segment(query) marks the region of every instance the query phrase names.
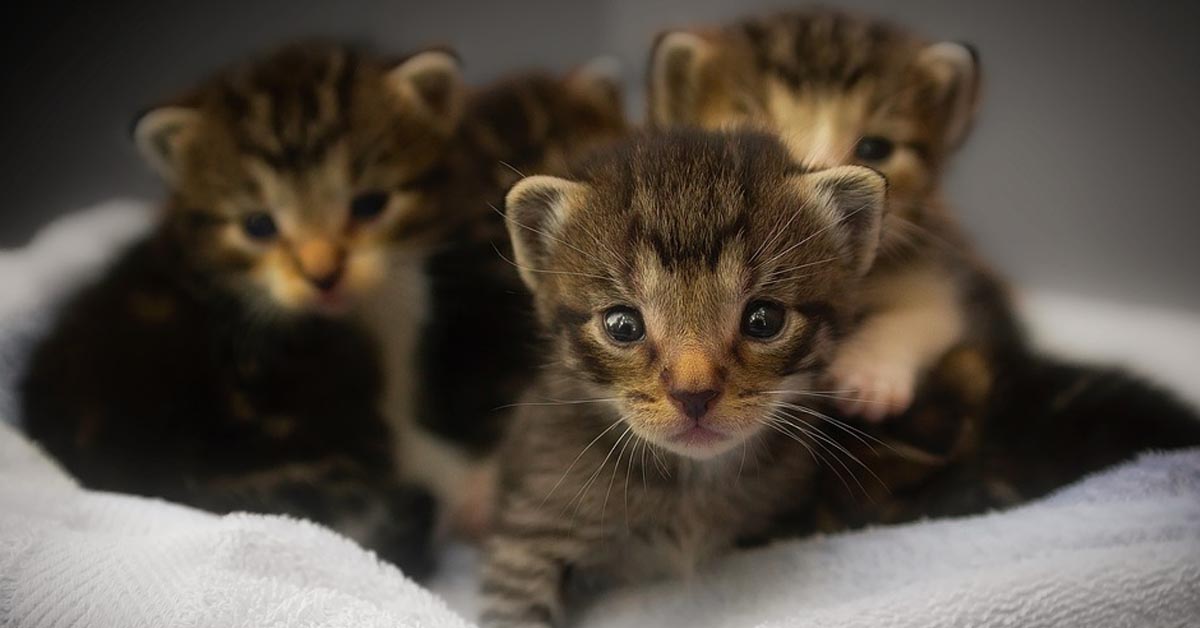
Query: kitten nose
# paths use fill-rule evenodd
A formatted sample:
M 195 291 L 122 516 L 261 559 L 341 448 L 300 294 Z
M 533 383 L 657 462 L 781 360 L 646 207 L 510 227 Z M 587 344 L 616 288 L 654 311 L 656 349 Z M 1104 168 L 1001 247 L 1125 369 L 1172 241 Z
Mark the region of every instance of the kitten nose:
M 322 291 L 329 291 L 336 287 L 343 274 L 344 268 L 344 253 L 333 242 L 323 239 L 313 239 L 298 245 L 296 252 L 296 258 L 302 274 L 313 286 Z
M 323 292 L 327 292 L 333 290 L 337 285 L 342 277 L 344 267 L 339 265 L 323 276 L 308 276 L 309 281 L 319 290 Z
M 683 413 L 688 417 L 694 420 L 698 420 L 704 416 L 712 406 L 720 391 L 714 389 L 698 390 L 674 390 L 670 392 L 670 396 Z

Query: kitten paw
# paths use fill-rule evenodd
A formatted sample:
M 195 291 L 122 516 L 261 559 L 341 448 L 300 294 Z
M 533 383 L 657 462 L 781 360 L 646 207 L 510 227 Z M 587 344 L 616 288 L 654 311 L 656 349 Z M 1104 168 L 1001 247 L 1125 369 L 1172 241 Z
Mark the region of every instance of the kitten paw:
M 889 417 L 902 413 L 912 403 L 916 384 L 917 369 L 905 360 L 866 351 L 847 351 L 839 355 L 829 369 L 829 378 L 839 398 L 837 405 L 840 411 L 851 416 L 858 415 L 871 422 L 878 423 Z

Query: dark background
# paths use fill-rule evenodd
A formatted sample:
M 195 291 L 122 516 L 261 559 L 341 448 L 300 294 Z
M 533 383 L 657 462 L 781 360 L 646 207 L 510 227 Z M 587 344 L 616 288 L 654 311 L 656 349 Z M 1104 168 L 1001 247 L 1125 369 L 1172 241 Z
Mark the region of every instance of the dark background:
M 889 16 L 931 37 L 972 41 L 981 51 L 986 77 L 985 103 L 978 126 L 951 173 L 947 191 L 987 255 L 1019 284 L 1080 294 L 1200 310 L 1196 167 L 1200 136 L 1196 114 L 1200 85 L 1200 4 L 1183 2 L 977 2 L 932 1 L 835 3 Z M 61 213 L 114 197 L 155 198 L 160 188 L 136 156 L 125 135 L 135 112 L 184 88 L 220 64 L 293 37 L 320 35 L 365 42 L 398 52 L 433 44 L 450 44 L 463 56 L 469 81 L 480 82 L 522 67 L 566 68 L 602 54 L 619 56 L 625 67 L 631 111 L 640 117 L 642 70 L 651 38 L 662 27 L 721 19 L 787 3 L 720 0 L 604 1 L 423 2 L 268 0 L 257 2 L 45 2 L 4 9 L 0 37 L 5 63 L 0 162 L 5 207 L 0 211 L 0 246 L 22 245 L 40 225 Z

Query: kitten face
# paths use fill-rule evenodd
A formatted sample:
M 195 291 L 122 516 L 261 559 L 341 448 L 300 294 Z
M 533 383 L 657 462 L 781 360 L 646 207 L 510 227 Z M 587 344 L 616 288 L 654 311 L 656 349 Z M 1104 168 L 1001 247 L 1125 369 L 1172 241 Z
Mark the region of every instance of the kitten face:
M 204 85 L 180 104 L 153 110 L 140 119 L 134 134 L 143 153 L 171 185 L 173 198 L 167 221 L 197 267 L 254 303 L 276 310 L 338 313 L 350 307 L 381 280 L 392 245 L 418 237 L 437 217 L 427 195 L 441 156 L 458 122 L 461 93 L 456 60 L 441 51 L 420 53 L 394 66 L 335 47 L 307 45 L 285 48 L 259 62 L 233 70 Z
M 736 24 L 720 31 L 672 31 L 660 37 L 653 53 L 650 83 L 650 119 L 659 126 L 689 124 L 712 128 L 746 125 L 778 134 L 797 161 L 817 167 L 861 163 L 885 173 L 889 182 L 889 219 L 919 219 L 923 202 L 934 192 L 944 160 L 965 137 L 977 103 L 979 74 L 974 52 L 959 43 L 928 44 L 890 25 L 831 11 L 780 14 Z
M 796 167 L 780 143 L 766 135 L 676 133 L 634 139 L 579 167 L 573 180 L 534 176 L 520 181 L 507 198 L 508 225 L 522 276 L 534 292 L 539 314 L 571 375 L 590 384 L 598 398 L 609 398 L 634 433 L 681 455 L 702 458 L 725 452 L 767 427 L 782 389 L 802 385 L 832 355 L 837 331 L 848 316 L 851 287 L 871 265 L 877 240 L 885 186 L 882 176 L 865 168 L 847 167 L 806 174 Z

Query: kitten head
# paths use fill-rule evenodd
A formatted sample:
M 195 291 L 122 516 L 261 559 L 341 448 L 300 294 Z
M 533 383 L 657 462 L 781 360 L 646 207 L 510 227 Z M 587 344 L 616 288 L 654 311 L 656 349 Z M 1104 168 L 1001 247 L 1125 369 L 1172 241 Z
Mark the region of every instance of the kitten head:
M 651 55 L 649 120 L 659 126 L 686 124 L 712 128 L 747 125 L 777 133 L 797 160 L 812 166 L 863 164 L 881 171 L 889 180 L 889 218 L 919 219 L 925 201 L 934 193 L 943 163 L 967 134 L 977 106 L 980 80 L 979 64 L 973 49 L 959 43 L 928 43 L 889 24 L 832 11 L 778 13 L 718 30 L 667 32 L 660 36 Z
M 568 371 L 599 397 L 610 398 L 636 435 L 683 455 L 702 459 L 726 451 L 770 426 L 783 390 L 800 390 L 831 356 L 838 331 L 848 318 L 854 284 L 871 266 L 877 246 L 886 185 L 882 175 L 853 165 L 809 173 L 798 167 L 778 140 L 766 134 L 674 132 L 635 138 L 603 152 L 574 169 L 570 179 L 534 175 L 519 182 L 506 197 L 508 226 L 521 276 L 534 293 L 538 313 Z
M 196 268 L 252 302 L 276 311 L 341 312 L 374 287 L 384 275 L 389 246 L 423 236 L 439 218 L 429 197 L 441 157 L 457 128 L 463 96 L 455 57 L 438 49 L 419 53 L 393 64 L 333 45 L 305 44 L 286 47 L 258 61 L 227 70 L 176 103 L 151 110 L 138 119 L 133 135 L 142 154 L 171 187 L 172 199 L 167 212 L 167 227 Z
M 618 138 L 627 130 L 620 82 L 616 62 L 606 58 L 601 58 L 561 76 L 538 73 L 520 75 L 501 80 L 473 95 L 469 100 L 464 118 L 463 131 L 470 144 L 493 171 L 494 179 L 506 189 L 522 176 L 518 172 L 562 172 L 572 156 Z

